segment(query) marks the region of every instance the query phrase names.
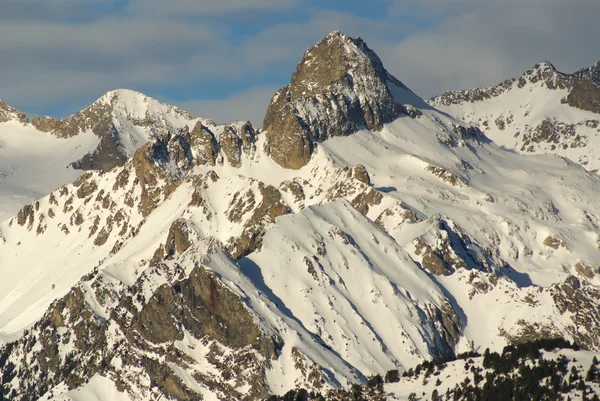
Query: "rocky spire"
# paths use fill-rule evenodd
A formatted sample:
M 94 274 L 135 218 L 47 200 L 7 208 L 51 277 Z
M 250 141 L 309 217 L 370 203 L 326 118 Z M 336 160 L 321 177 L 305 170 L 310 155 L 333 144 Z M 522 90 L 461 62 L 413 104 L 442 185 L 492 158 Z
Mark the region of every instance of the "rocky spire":
M 298 169 L 305 165 L 310 159 L 315 143 L 337 136 L 345 136 L 362 129 L 380 130 L 385 123 L 393 121 L 401 115 L 407 113 L 407 108 L 402 103 L 423 102 L 399 81 L 387 72 L 378 56 L 359 38 L 352 38 L 338 31 L 334 31 L 307 51 L 297 67 L 297 71 L 292 76 L 291 83 L 278 91 L 271 100 L 263 125 L 267 138 L 266 149 L 274 161 L 285 168 Z M 403 96 L 401 101 L 397 99 L 398 95 Z

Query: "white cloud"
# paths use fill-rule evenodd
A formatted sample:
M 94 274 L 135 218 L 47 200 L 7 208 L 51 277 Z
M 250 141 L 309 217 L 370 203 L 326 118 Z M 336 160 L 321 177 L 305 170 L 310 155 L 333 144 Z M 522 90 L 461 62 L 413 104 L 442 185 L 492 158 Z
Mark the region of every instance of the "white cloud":
M 364 32 L 380 32 L 385 24 L 343 13 L 327 12 L 317 14 L 306 23 L 270 24 L 256 34 L 227 41 L 228 29 L 216 23 L 196 24 L 177 19 L 159 19 L 147 17 L 129 18 L 106 17 L 78 23 L 65 23 L 54 21 L 8 21 L 0 25 L 0 51 L 3 55 L 3 61 L 0 65 L 0 76 L 11 78 L 0 80 L 0 96 L 10 104 L 27 111 L 47 104 L 82 102 L 81 106 L 111 89 L 123 87 L 138 90 L 150 86 L 180 86 L 208 79 L 227 79 L 244 77 L 249 74 L 263 74 L 267 69 L 284 68 L 291 74 L 306 49 L 333 29 L 342 29 L 353 34 Z M 278 82 L 279 87 L 288 82 Z
M 278 11 L 292 8 L 298 4 L 297 0 L 202 0 L 131 0 L 129 7 L 130 11 L 137 14 L 180 15 L 220 15 L 253 11 Z
M 600 43 L 597 39 L 600 34 L 600 26 L 597 22 L 597 17 L 600 13 L 600 3 L 583 0 L 558 0 L 494 1 L 446 0 L 425 2 L 430 5 L 445 6 L 444 11 L 452 15 L 435 29 L 413 35 L 398 43 L 387 43 L 382 46 L 381 56 L 388 69 L 416 92 L 428 97 L 450 89 L 466 89 L 478 86 L 491 86 L 505 79 L 518 76 L 539 61 L 548 60 L 567 73 L 589 65 L 600 58 Z
M 479 0 L 389 0 L 391 7 L 386 20 L 375 20 L 344 12 L 325 11 L 313 8 L 304 11 L 309 19 L 291 18 L 301 0 L 263 0 L 214 2 L 185 0 L 170 2 L 133 0 L 127 18 L 104 13 L 95 18 L 83 18 L 68 22 L 60 19 L 3 19 L 0 25 L 0 78 L 0 97 L 25 111 L 43 106 L 80 103 L 79 108 L 108 90 L 120 87 L 142 90 L 149 88 L 160 97 L 161 88 L 182 87 L 211 79 L 218 80 L 236 79 L 251 83 L 254 77 L 279 71 L 276 77 L 290 76 L 305 50 L 332 30 L 339 29 L 353 36 L 362 36 L 380 56 L 389 70 L 417 93 L 426 97 L 451 89 L 492 85 L 506 78 L 517 76 L 538 61 L 546 59 L 567 72 L 589 65 L 600 58 L 600 25 L 595 22 L 600 12 L 600 3 L 586 0 Z M 260 86 L 223 100 L 188 102 L 192 112 L 223 120 L 249 119 L 260 125 L 268 100 L 277 87 L 286 83 L 286 79 L 266 88 Z M 247 23 L 236 12 L 284 11 L 291 11 L 285 23 L 267 19 L 258 32 L 241 34 L 230 26 Z M 59 9 L 84 10 L 83 4 L 105 5 L 116 4 L 118 0 L 58 0 Z M 42 0 L 9 0 L 1 6 L 4 16 L 19 8 L 19 4 L 42 4 Z M 226 102 L 234 102 L 232 109 L 243 113 L 237 117 L 226 111 Z M 168 17 L 159 17 L 160 7 L 169 7 Z
M 93 21 L 78 23 L 43 22 L 37 21 L 3 22 L 0 26 L 0 51 L 2 55 L 0 66 L 0 96 L 10 103 L 30 107 L 57 102 L 65 102 L 81 96 L 101 96 L 100 90 L 108 90 L 120 87 L 136 88 L 143 84 L 166 85 L 183 84 L 198 77 L 211 75 L 224 76 L 239 75 L 244 66 L 231 62 L 224 37 L 227 31 L 222 27 L 209 24 L 194 25 L 172 20 L 113 18 L 104 18 Z
M 251 121 L 256 128 L 261 126 L 270 100 L 279 87 L 267 85 L 265 86 L 257 86 L 234 94 L 229 97 L 222 99 L 198 99 L 185 102 L 171 102 L 174 104 L 187 111 L 194 116 L 200 117 L 209 118 L 219 123 L 229 123 L 238 120 Z

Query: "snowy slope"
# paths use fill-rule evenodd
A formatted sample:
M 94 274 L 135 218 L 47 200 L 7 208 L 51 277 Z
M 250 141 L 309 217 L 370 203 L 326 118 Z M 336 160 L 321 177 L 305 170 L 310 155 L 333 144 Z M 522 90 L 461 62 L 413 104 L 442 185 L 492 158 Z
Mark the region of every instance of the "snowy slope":
M 495 142 L 499 145 L 525 154 L 542 153 L 556 154 L 570 159 L 582 165 L 590 171 L 597 171 L 600 167 L 600 159 L 597 150 L 600 145 L 600 117 L 597 112 L 575 107 L 566 100 L 571 96 L 591 96 L 587 94 L 578 94 L 573 85 L 579 78 L 576 74 L 570 75 L 559 73 L 549 62 L 541 62 L 523 74 L 520 78 L 506 81 L 494 87 L 444 93 L 429 100 L 431 105 L 464 121 L 477 125 Z
M 99 139 L 90 132 L 84 133 L 75 137 L 66 139 L 58 138 L 42 132 L 29 125 L 25 125 L 17 121 L 0 122 L 0 220 L 4 220 L 13 215 L 21 206 L 44 196 L 62 184 L 73 181 L 82 172 L 69 167 L 69 163 L 79 159 L 92 150 L 98 145 Z
M 324 206 L 312 206 L 299 214 L 280 218 L 275 226 L 267 232 L 262 249 L 239 261 L 242 271 L 262 284 L 278 303 L 313 333 L 319 333 L 320 339 L 361 372 L 385 371 L 397 365 L 409 366 L 427 355 L 444 353 L 444 340 L 431 320 L 428 308 L 445 309 L 444 295 L 431 279 L 419 269 L 405 252 L 382 230 L 363 216 L 346 201 L 337 201 Z M 401 336 L 407 341 L 398 341 Z

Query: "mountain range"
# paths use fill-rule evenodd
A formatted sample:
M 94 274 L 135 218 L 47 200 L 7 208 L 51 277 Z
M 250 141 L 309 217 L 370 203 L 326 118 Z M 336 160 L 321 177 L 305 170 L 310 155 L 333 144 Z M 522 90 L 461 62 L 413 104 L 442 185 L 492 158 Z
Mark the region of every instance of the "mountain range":
M 0 102 L 0 361 L 2 398 L 9 400 L 262 400 L 300 388 L 336 397 L 336 391 L 372 383 L 371 378 L 393 371 L 408 372 L 426 361 L 442 363 L 465 353 L 501 352 L 507 346 L 559 338 L 578 345 L 564 357 L 590 364 L 592 355 L 600 350 L 600 156 L 600 63 L 572 74 L 559 73 L 549 62 L 539 63 L 520 77 L 486 89 L 448 92 L 425 101 L 392 75 L 363 40 L 335 31 L 306 51 L 289 83 L 274 94 L 260 129 L 242 121 L 220 125 L 129 90 L 110 91 L 86 109 L 66 119 L 32 118 Z M 365 399 L 414 399 L 420 388 L 413 375 Z M 453 384 L 466 376 L 450 365 Z M 583 392 L 600 392 L 600 384 L 591 382 Z M 421 383 L 427 398 L 433 389 Z

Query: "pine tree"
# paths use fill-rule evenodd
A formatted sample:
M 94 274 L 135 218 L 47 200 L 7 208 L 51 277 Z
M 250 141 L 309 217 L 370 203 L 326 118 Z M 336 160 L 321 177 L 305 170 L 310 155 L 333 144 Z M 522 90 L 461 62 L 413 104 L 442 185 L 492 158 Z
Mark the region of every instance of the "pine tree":
M 597 380 L 598 374 L 597 368 L 595 363 L 591 363 L 590 367 L 587 372 L 585 380 L 589 382 L 593 382 Z

